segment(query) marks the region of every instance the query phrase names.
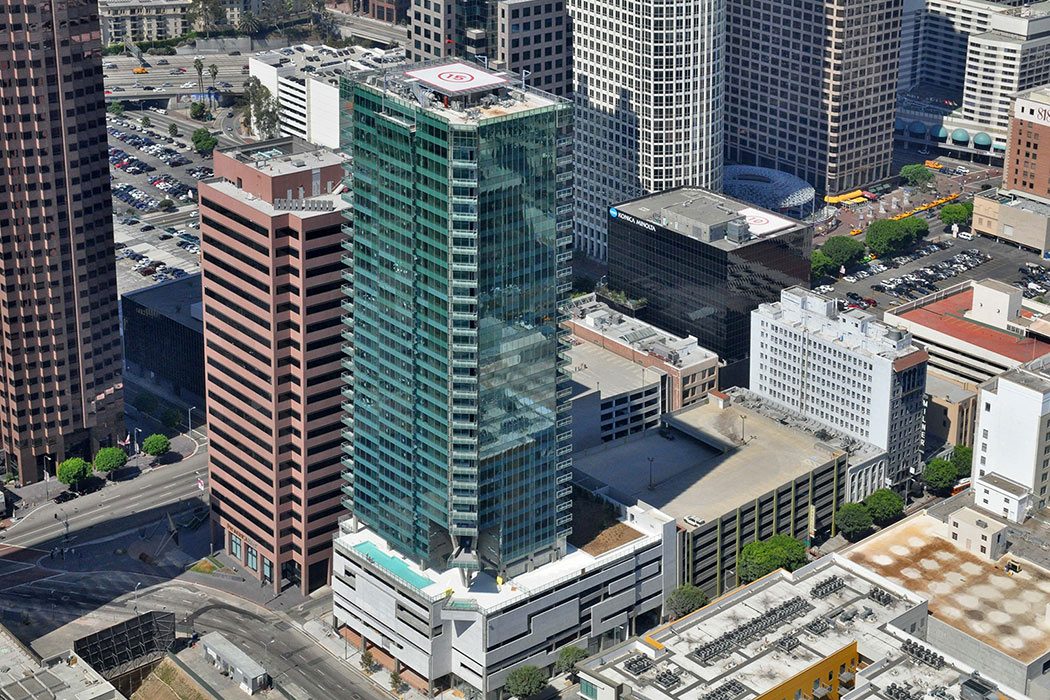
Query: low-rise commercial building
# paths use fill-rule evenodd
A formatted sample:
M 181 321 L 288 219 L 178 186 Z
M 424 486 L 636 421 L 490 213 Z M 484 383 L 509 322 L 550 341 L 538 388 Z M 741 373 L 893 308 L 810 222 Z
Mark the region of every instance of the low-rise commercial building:
M 323 46 L 301 45 L 257 53 L 248 60 L 250 75 L 257 78 L 278 102 L 279 131 L 282 135 L 298 137 L 316 145 L 334 149 L 340 148 L 340 78 L 360 72 L 385 68 L 401 64 L 405 59 L 405 49 L 397 48 L 388 50 L 353 47 L 339 49 Z
M 666 428 L 574 454 L 574 469 L 608 485 L 621 499 L 649 505 L 677 519 L 682 532 L 680 569 L 683 581 L 692 582 L 713 596 L 737 585 L 736 560 L 745 543 L 783 533 L 803 540 L 834 533 L 833 514 L 853 490 L 856 501 L 885 484 L 886 452 L 848 436 L 794 416 L 745 391 L 733 389 L 727 394 L 716 392 L 702 402 L 661 418 Z
M 497 698 L 510 671 L 524 663 L 551 670 L 561 648 L 573 644 L 596 652 L 658 622 L 665 599 L 678 582 L 676 521 L 645 504 L 625 505 L 607 494 L 606 486 L 591 493 L 577 486 L 573 504 L 573 528 L 564 557 L 508 579 L 479 571 L 466 581 L 458 569 L 435 570 L 424 568 L 393 550 L 378 536 L 352 519 L 344 521 L 335 543 L 333 582 L 335 627 L 351 645 L 369 650 L 378 663 L 398 672 L 405 682 L 426 693 L 451 688 L 482 698 Z
M 1034 498 L 1030 489 L 1024 485 L 992 472 L 977 477 L 972 484 L 974 503 L 984 510 L 995 514 L 1011 522 L 1021 523 L 1030 515 Z
M 884 314 L 882 322 L 910 333 L 916 342 L 929 353 L 929 366 L 948 378 L 961 383 L 980 383 L 1011 368 L 1050 353 L 1050 344 L 1042 339 L 1050 335 L 1050 321 L 1042 319 L 1047 306 L 1024 299 L 1020 290 L 995 280 L 969 280 L 895 307 Z
M 924 698 L 1023 698 L 1021 694 L 981 678 L 967 665 L 924 641 L 929 617 L 925 600 L 905 586 L 832 553 L 792 573 L 779 570 L 680 619 L 603 652 L 579 664 L 580 696 L 584 700 L 623 700 L 634 697 L 664 700 L 763 699 L 898 700 Z
M 561 325 L 571 331 L 568 368 L 574 381 L 573 408 L 574 444 L 578 450 L 658 426 L 660 415 L 698 402 L 718 385 L 719 358 L 715 353 L 700 347 L 694 337 L 681 338 L 610 308 L 590 294 L 575 300 L 566 308 L 569 318 Z
M 150 382 L 162 384 L 174 394 L 203 409 L 205 392 L 202 286 L 201 275 L 197 273 L 127 293 L 121 297 L 122 336 L 124 347 L 125 370 L 144 377 Z
M 49 699 L 60 700 L 126 700 L 124 696 L 80 655 L 70 651 L 43 659 L 21 643 L 16 636 L 0 625 L 0 697 L 23 700 Z
M 916 634 L 939 653 L 972 667 L 993 682 L 1008 697 L 1050 698 L 1050 628 L 1045 621 L 1050 601 L 1050 559 L 1046 554 L 1050 530 L 1044 522 L 1033 518 L 1022 524 L 1014 524 L 983 509 L 970 492 L 965 492 L 883 530 L 844 551 L 845 557 L 926 601 L 928 612 L 923 630 Z
M 783 290 L 778 303 L 763 304 L 751 314 L 751 390 L 773 403 L 827 427 L 839 430 L 887 451 L 887 475 L 892 485 L 900 487 L 914 475 L 922 456 L 922 427 L 927 353 L 915 345 L 908 334 L 877 321 L 875 316 L 859 310 L 840 312 L 836 300 L 797 286 Z
M 244 693 L 252 695 L 265 689 L 269 684 L 269 677 L 264 667 L 220 633 L 216 631 L 204 635 L 200 640 L 203 655 L 206 660 L 237 684 Z
M 974 233 L 999 240 L 1044 255 L 1050 250 L 1050 204 L 1003 189 L 993 188 L 975 194 L 972 227 Z

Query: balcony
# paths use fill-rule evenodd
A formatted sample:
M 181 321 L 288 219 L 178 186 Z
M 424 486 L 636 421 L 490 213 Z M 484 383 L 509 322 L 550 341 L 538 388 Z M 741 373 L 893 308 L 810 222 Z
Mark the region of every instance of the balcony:
M 572 479 L 572 474 L 571 470 L 557 476 L 556 483 L 559 485 L 567 483 L 571 483 Z
M 556 521 L 557 525 L 561 526 L 562 525 L 566 525 L 572 522 L 572 517 L 571 513 L 566 515 L 560 516 Z

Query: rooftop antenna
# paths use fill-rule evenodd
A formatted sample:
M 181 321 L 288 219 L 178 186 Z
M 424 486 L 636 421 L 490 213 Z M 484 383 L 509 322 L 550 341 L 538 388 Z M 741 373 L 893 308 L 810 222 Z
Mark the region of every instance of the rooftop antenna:
M 531 71 L 526 69 L 522 69 L 521 74 L 521 86 L 523 90 L 526 89 L 526 78 L 531 75 Z
M 474 56 L 476 60 L 484 65 L 488 70 L 489 60 L 487 56 L 478 54 Z

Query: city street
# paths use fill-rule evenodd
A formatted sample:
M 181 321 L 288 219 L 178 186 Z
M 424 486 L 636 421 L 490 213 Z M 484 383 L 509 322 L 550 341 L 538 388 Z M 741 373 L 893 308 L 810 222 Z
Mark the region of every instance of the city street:
M 54 546 L 57 541 L 82 542 L 117 533 L 112 523 L 119 521 L 122 528 L 132 529 L 163 517 L 166 512 L 186 509 L 185 501 L 201 501 L 203 494 L 198 485 L 197 478 L 207 482 L 207 452 L 188 438 L 180 436 L 174 439 L 172 448 L 183 455 L 180 461 L 151 468 L 147 466 L 149 456 L 133 457 L 128 466 L 138 466 L 144 471 L 134 478 L 108 483 L 101 489 L 62 504 L 56 504 L 49 500 L 66 487 L 53 480 L 45 486 L 38 500 L 24 503 L 16 511 L 13 524 L 0 534 L 0 543 L 12 547 L 27 547 Z M 4 573 L 0 568 L 0 587 L 4 580 Z M 39 493 L 41 484 L 34 484 L 33 490 Z M 172 460 L 174 456 L 169 456 L 164 461 Z

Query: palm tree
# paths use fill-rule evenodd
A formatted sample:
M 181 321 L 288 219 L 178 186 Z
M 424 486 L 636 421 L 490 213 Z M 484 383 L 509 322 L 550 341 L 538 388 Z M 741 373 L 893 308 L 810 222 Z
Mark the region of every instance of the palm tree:
M 224 11 L 220 4 L 219 0 L 192 0 L 189 12 L 190 18 L 195 24 L 199 24 L 206 34 L 210 36 L 210 31 L 215 25 L 218 18 Z
M 241 16 L 238 25 L 238 29 L 243 33 L 251 36 L 259 33 L 263 26 L 262 22 L 256 15 L 249 11 L 245 11 Z
M 219 72 L 219 67 L 215 64 L 210 64 L 208 67 L 208 71 L 211 78 L 212 86 L 213 88 L 215 85 L 215 80 Z
M 203 93 L 203 76 L 204 64 L 201 58 L 194 58 L 193 65 L 195 70 L 198 76 L 198 82 L 199 92 Z
M 177 124 L 173 122 L 169 125 L 168 130 L 170 136 L 174 138 L 179 136 L 179 130 Z

